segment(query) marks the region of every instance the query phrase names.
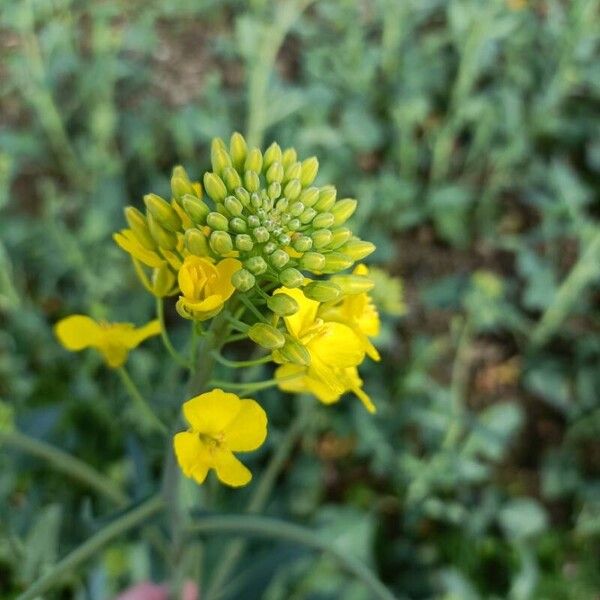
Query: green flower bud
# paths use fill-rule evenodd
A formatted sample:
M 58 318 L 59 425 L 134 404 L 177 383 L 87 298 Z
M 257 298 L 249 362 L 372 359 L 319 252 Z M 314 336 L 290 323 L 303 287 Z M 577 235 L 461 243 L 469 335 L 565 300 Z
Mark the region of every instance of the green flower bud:
M 356 238 L 349 241 L 338 250 L 353 260 L 353 262 L 361 260 L 372 253 L 376 248 L 374 244 L 370 242 L 361 240 Z
M 272 254 L 277 248 L 277 245 L 273 242 L 267 242 L 263 247 L 263 252 L 268 255 Z
M 259 176 L 256 172 L 252 171 L 246 171 L 244 175 L 244 184 L 246 189 L 250 192 L 257 192 L 260 188 L 260 180 Z
M 232 231 L 239 233 L 245 233 L 247 230 L 247 225 L 245 221 L 239 217 L 234 217 L 229 221 L 229 225 Z
M 306 252 L 300 260 L 300 267 L 310 271 L 317 272 L 321 271 L 325 264 L 325 256 L 319 253 L 315 252 Z
M 242 204 L 236 197 L 232 196 L 227 196 L 224 201 L 224 205 L 227 210 L 231 215 L 238 216 L 242 214 L 244 208 Z
M 301 182 L 297 179 L 291 179 L 286 185 L 284 189 L 284 194 L 288 199 L 289 201 L 293 201 L 299 197 L 302 190 Z
M 177 245 L 177 238 L 176 234 L 166 229 L 160 225 L 150 212 L 147 214 L 147 220 L 150 232 L 156 243 L 161 249 L 170 250 L 175 249 Z
M 136 208 L 130 206 L 125 208 L 125 218 L 130 228 L 139 242 L 146 248 L 150 250 L 155 250 L 157 247 L 149 229 L 146 217 Z
M 284 293 L 278 293 L 269 297 L 267 301 L 267 307 L 274 313 L 280 316 L 289 316 L 296 313 L 299 310 L 299 306 L 296 300 L 290 296 Z
M 369 292 L 374 288 L 375 284 L 369 277 L 363 275 L 347 274 L 339 274 L 331 277 L 331 281 L 340 287 L 340 288 L 345 295 L 352 295 Z
M 292 267 L 288 267 L 279 274 L 279 280 L 285 287 L 292 288 L 300 287 L 304 283 L 304 278 L 301 272 L 296 269 Z
M 293 231 L 297 231 L 302 225 L 299 219 L 298 218 L 294 218 L 289 221 L 287 225 L 289 229 Z
M 319 198 L 314 207 L 320 212 L 326 212 L 330 210 L 336 202 L 337 192 L 334 186 L 329 185 L 321 188 L 319 192 Z
M 248 259 L 244 262 L 245 267 L 250 271 L 256 275 L 262 274 L 267 271 L 268 267 L 266 261 L 260 256 L 255 256 Z
M 227 231 L 229 227 L 229 223 L 227 218 L 222 214 L 218 212 L 210 212 L 206 218 L 206 224 L 211 228 L 215 230 L 223 231 Z
M 255 192 L 251 194 L 251 206 L 252 206 L 256 209 L 261 208 L 263 203 L 261 196 L 257 193 Z
M 153 270 L 151 283 L 153 295 L 158 298 L 161 298 L 173 294 L 176 278 L 173 272 L 165 262 L 164 264 Z
M 302 235 L 293 241 L 292 246 L 297 252 L 305 252 L 311 249 L 313 244 L 313 240 L 306 236 Z
M 248 331 L 248 337 L 262 347 L 268 349 L 272 349 L 281 348 L 286 341 L 283 333 L 274 327 L 265 323 L 255 323 Z
M 198 229 L 188 229 L 185 234 L 184 240 L 185 246 L 190 253 L 197 256 L 209 256 L 209 248 L 206 236 Z
M 337 273 L 350 267 L 355 261 L 350 258 L 344 254 L 336 251 L 329 253 L 325 255 L 325 265 L 321 271 L 327 274 Z
M 233 244 L 231 236 L 225 231 L 217 230 L 218 231 L 213 231 L 210 237 L 210 246 L 215 253 L 222 256 L 229 254 L 233 249 Z
M 255 215 L 250 215 L 247 220 L 249 227 L 254 228 L 259 226 L 260 224 L 260 219 Z
M 279 243 L 283 246 L 287 246 L 291 243 L 291 239 L 289 235 L 286 234 L 282 234 L 277 238 Z
M 254 275 L 245 269 L 240 269 L 233 274 L 231 278 L 231 282 L 233 286 L 237 289 L 242 292 L 248 291 L 254 287 L 256 281 Z
M 299 219 L 302 224 L 307 224 L 311 222 L 316 215 L 318 213 L 311 207 L 307 207 L 309 208 L 305 208 L 303 212 L 299 215 Z
M 227 195 L 227 188 L 219 176 L 214 173 L 206 172 L 203 179 L 204 183 L 204 187 L 208 195 L 216 202 L 222 202 Z
M 288 362 L 305 366 L 310 366 L 311 362 L 311 357 L 307 348 L 298 340 L 286 334 L 285 336 L 285 344 L 280 348 L 274 351 L 273 356 L 278 358 L 280 362 Z
M 221 175 L 224 182 L 228 190 L 233 191 L 242 185 L 242 182 L 239 173 L 232 167 L 228 167 L 223 170 Z
M 356 209 L 357 205 L 357 201 L 354 199 L 346 198 L 335 203 L 330 212 L 334 215 L 334 221 L 333 225 L 340 225 L 346 222 L 354 213 Z
M 149 213 L 152 214 L 153 218 L 165 228 L 171 231 L 176 232 L 180 230 L 182 224 L 179 216 L 169 203 L 156 194 L 146 194 L 144 197 L 144 202 Z
M 319 166 L 318 159 L 315 157 L 310 157 L 301 162 L 301 175 L 300 179 L 303 187 L 306 187 L 312 184 L 315 179 L 316 178 Z
M 320 194 L 319 189 L 315 187 L 304 189 L 299 198 L 299 200 L 307 207 L 311 207 L 315 205 L 319 199 Z
M 273 201 L 280 197 L 281 193 L 281 185 L 279 182 L 275 181 L 271 183 L 270 182 L 268 189 L 268 195 L 269 199 L 273 200 Z
M 269 184 L 276 183 L 280 184 L 283 179 L 284 171 L 283 167 L 280 162 L 275 161 L 269 168 L 266 173 L 266 179 Z
M 308 298 L 322 303 L 329 302 L 333 302 L 342 297 L 342 291 L 340 287 L 331 281 L 325 280 L 321 281 L 313 281 L 303 288 L 304 295 Z
M 283 182 L 287 182 L 294 179 L 299 179 L 301 175 L 301 163 L 297 162 L 285 168 L 284 177 Z
M 263 167 L 266 171 L 274 162 L 281 162 L 282 158 L 282 152 L 280 147 L 277 143 L 273 142 L 269 147 L 264 154 L 263 161 Z
M 245 140 L 243 136 L 237 132 L 232 134 L 230 141 L 230 152 L 234 166 L 238 169 L 241 170 L 244 164 L 246 158 L 247 150 L 247 145 Z
M 342 227 L 332 230 L 332 237 L 328 247 L 332 249 L 336 249 L 344 244 L 352 237 L 352 233 L 350 229 Z
M 286 168 L 296 163 L 297 161 L 297 154 L 295 148 L 287 148 L 283 153 L 281 159 L 282 165 Z
M 206 203 L 196 197 L 189 194 L 185 194 L 182 199 L 182 207 L 186 213 L 195 224 L 206 224 L 206 218 L 210 211 L 210 209 Z
M 312 224 L 315 229 L 322 229 L 331 227 L 334 223 L 334 215 L 328 212 L 324 212 L 314 217 Z
M 253 242 L 250 236 L 246 234 L 240 234 L 235 237 L 235 245 L 237 249 L 243 252 L 250 252 L 253 248 Z
M 261 226 L 259 226 L 254 229 L 252 233 L 256 241 L 260 243 L 263 243 L 268 241 L 270 236 L 268 231 L 265 227 Z
M 245 161 L 244 166 L 244 171 L 252 171 L 259 174 L 262 170 L 263 162 L 263 158 L 262 154 L 258 148 L 253 148 L 248 154 Z
M 270 259 L 271 264 L 277 269 L 281 269 L 289 262 L 290 258 L 288 254 L 284 250 L 278 249 L 271 254 Z
M 283 197 L 278 200 L 275 205 L 274 211 L 276 214 L 280 214 L 287 210 L 289 203 L 287 199 L 288 198 Z
M 332 238 L 332 232 L 328 229 L 320 229 L 322 230 L 315 231 L 312 235 L 313 244 L 316 249 L 320 249 L 325 247 L 330 243 Z
M 224 147 L 214 146 L 214 139 L 213 141 L 213 147 L 211 150 L 211 160 L 213 172 L 217 174 L 222 174 L 225 169 L 232 166 L 231 159 L 229 155 Z
M 240 187 L 235 189 L 235 195 L 245 207 L 249 207 L 250 205 L 250 195 L 248 191 L 244 188 Z
M 299 217 L 305 210 L 305 208 L 302 202 L 298 201 L 296 201 L 289 207 L 288 212 L 295 217 Z

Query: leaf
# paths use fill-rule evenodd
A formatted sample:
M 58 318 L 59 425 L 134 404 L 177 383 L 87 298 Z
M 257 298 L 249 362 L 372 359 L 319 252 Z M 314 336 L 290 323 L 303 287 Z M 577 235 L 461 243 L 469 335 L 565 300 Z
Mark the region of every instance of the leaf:
M 516 540 L 524 540 L 538 535 L 546 530 L 548 525 L 546 512 L 540 503 L 530 498 L 516 498 L 504 505 L 499 514 L 499 522 L 506 536 L 511 539 Z

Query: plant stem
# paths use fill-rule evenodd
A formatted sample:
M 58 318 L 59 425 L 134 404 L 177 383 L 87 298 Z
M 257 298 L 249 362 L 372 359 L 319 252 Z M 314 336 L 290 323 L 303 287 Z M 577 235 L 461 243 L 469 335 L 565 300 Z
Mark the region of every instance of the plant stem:
M 26 453 L 46 461 L 58 470 L 68 475 L 74 479 L 93 489 L 118 506 L 125 506 L 128 502 L 128 496 L 111 480 L 91 467 L 86 463 L 56 447 L 38 439 L 33 438 L 18 431 L 0 432 L 0 444 L 5 444 Z
M 139 525 L 163 509 L 164 503 L 162 497 L 157 495 L 130 509 L 99 531 L 61 560 L 30 586 L 24 593 L 17 597 L 17 600 L 32 600 L 41 597 L 67 574 L 74 571 L 78 567 L 93 556 L 107 544 L 117 537 Z
M 159 431 L 163 434 L 168 434 L 168 429 L 155 414 L 129 375 L 129 374 L 123 365 L 117 369 L 117 370 L 124 385 L 133 401 L 137 411 L 147 425 L 152 429 Z
M 251 497 L 246 509 L 247 514 L 256 514 L 263 510 L 277 478 L 294 446 L 301 434 L 308 419 L 310 403 L 304 401 L 301 406 L 300 410 L 290 425 L 283 438 L 279 441 L 273 454 Z M 206 593 L 206 600 L 213 600 L 218 597 L 219 591 L 223 588 L 246 546 L 246 542 L 241 539 L 235 539 L 226 548 L 222 558 L 217 564 L 214 575 Z
M 161 338 L 166 349 L 175 361 L 179 365 L 187 369 L 191 368 L 189 363 L 174 347 L 169 338 L 165 323 L 164 312 L 164 303 L 163 298 L 157 297 L 156 300 L 156 310 L 161 330 Z
M 243 390 L 247 392 L 253 392 L 277 386 L 277 380 L 273 379 L 252 383 L 236 383 L 223 380 L 215 380 L 213 379 L 208 382 L 211 386 L 224 389 L 237 390 Z
M 352 557 L 346 552 L 339 549 L 329 541 L 321 538 L 318 534 L 306 528 L 277 519 L 252 515 L 232 515 L 228 516 L 210 515 L 198 518 L 188 532 L 192 535 L 198 535 L 214 533 L 253 536 L 281 539 L 308 547 L 330 555 L 344 569 L 356 577 L 365 587 L 369 592 L 371 598 L 383 600 L 396 600 L 394 595 L 388 590 L 372 571 L 356 558 Z
M 243 360 L 237 361 L 228 359 L 224 357 L 217 351 L 213 351 L 212 354 L 216 361 L 225 366 L 233 368 L 251 367 L 260 365 L 265 364 L 272 361 L 271 355 L 267 355 L 257 359 L 251 360 Z

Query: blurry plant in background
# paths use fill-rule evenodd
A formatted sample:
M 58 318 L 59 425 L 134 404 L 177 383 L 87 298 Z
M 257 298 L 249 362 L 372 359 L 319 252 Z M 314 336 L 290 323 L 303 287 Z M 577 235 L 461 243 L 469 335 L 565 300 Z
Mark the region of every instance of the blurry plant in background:
M 371 571 L 399 598 L 595 598 L 600 588 L 599 320 L 600 236 L 598 201 L 600 166 L 599 10 L 597 0 L 511 2 L 463 0 L 347 2 L 343 0 L 147 2 L 31 0 L 2 3 L 0 11 L 0 574 L 1 597 L 16 598 L 35 582 L 60 570 L 49 597 L 112 598 L 134 583 L 202 581 L 201 598 L 373 598 L 362 582 L 338 570 L 336 560 L 369 580 Z M 302 267 L 277 234 L 277 248 L 251 256 L 259 241 L 234 219 L 244 198 L 200 177 L 229 168 L 211 139 L 242 130 L 250 150 L 273 138 L 321 161 L 316 186 L 335 185 L 340 203 L 349 195 L 360 200 L 348 229 L 378 247 L 368 259 L 372 298 L 382 318 L 376 345 L 382 361 L 361 364 L 361 379 L 378 412 L 372 416 L 356 401 L 327 406 L 301 396 L 290 402 L 273 382 L 256 394 L 270 419 L 265 443 L 242 460 L 256 478 L 237 490 L 160 474 L 179 472 L 163 462 L 164 444 L 150 414 L 140 419 L 141 396 L 164 420 L 178 414 L 182 403 L 202 390 L 185 390 L 189 340 L 208 341 L 207 328 L 180 315 L 208 297 L 191 281 L 176 278 L 187 254 L 244 262 L 231 299 L 248 296 L 260 315 L 282 313 L 277 322 L 263 323 L 249 306 L 245 313 L 256 340 L 284 340 L 298 360 L 309 341 L 285 324 L 290 303 L 273 295 L 286 269 L 323 272 L 321 249 L 305 248 Z M 165 360 L 156 336 L 131 352 L 123 370 L 106 370 L 101 354 L 91 351 L 70 355 L 58 346 L 51 327 L 67 314 L 82 313 L 99 322 L 144 324 L 158 309 L 171 359 Z M 216 382 L 232 381 L 230 363 L 258 362 L 235 370 L 241 389 L 271 376 L 269 348 L 254 356 L 256 343 L 233 339 L 227 357 L 213 353 Z M 140 258 L 156 251 L 122 231 L 119 245 L 135 257 L 148 293 L 143 295 L 127 255 L 110 240 L 127 208 L 128 231 L 143 224 L 173 248 L 152 265 Z M 194 234 L 147 222 L 165 209 L 159 199 L 181 197 L 171 189 L 173 174 L 186 186 L 176 217 L 194 220 Z M 152 518 L 160 503 L 143 501 L 161 488 L 178 498 L 164 520 Z M 320 218 L 316 243 L 327 246 L 344 226 Z M 265 299 L 253 282 L 265 266 L 273 278 Z M 216 204 L 204 197 L 182 173 L 192 173 Z M 293 201 L 279 212 L 302 222 Z M 137 517 L 148 524 L 119 536 L 120 526 L 135 527 Z M 212 533 L 228 526 L 232 541 Z M 213 271 L 194 264 L 189 276 Z M 280 525 L 278 539 L 261 537 Z M 77 563 L 60 562 L 74 550 Z M 315 295 L 332 290 L 313 285 Z

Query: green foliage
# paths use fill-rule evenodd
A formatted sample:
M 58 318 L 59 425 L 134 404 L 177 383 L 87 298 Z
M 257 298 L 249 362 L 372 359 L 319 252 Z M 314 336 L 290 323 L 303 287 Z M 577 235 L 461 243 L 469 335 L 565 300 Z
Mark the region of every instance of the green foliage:
M 600 429 L 599 239 L 597 192 L 600 187 L 600 24 L 597 1 L 341 0 L 127 2 L 123 0 L 30 0 L 2 3 L 0 17 L 0 444 L 5 423 L 87 461 L 137 501 L 156 489 L 163 448 L 139 436 L 119 382 L 92 353 L 69 355 L 56 344 L 51 327 L 64 314 L 86 312 L 97 318 L 142 322 L 154 309 L 139 291 L 135 273 L 110 236 L 123 225 L 122 208 L 131 203 L 140 208 L 145 193 L 168 194 L 171 167 L 181 162 L 194 179 L 210 167 L 210 139 L 238 130 L 265 147 L 274 138 L 320 160 L 319 182 L 333 182 L 341 197 L 359 198 L 354 228 L 378 246 L 372 262 L 403 278 L 405 315 L 399 299 L 382 298 L 384 325 L 379 345 L 384 359 L 363 374 L 380 412 L 373 418 L 347 399 L 335 407 L 316 406 L 265 512 L 313 526 L 334 545 L 371 565 L 398 597 L 460 599 L 483 598 L 592 600 L 600 587 L 600 513 L 598 440 Z M 0 454 L 0 597 L 13 598 L 68 551 L 94 534 L 115 506 L 32 457 L 7 446 Z M 368 598 L 364 589 L 332 567 L 331 562 L 291 543 L 251 541 L 225 590 L 232 597 L 259 598 Z M 199 577 L 199 547 L 181 560 L 160 528 L 149 526 L 111 546 L 61 583 L 62 597 L 108 598 L 137 580 L 163 581 L 178 568 Z M 185 392 L 177 366 L 164 360 L 158 339 L 133 352 L 127 367 L 163 414 L 176 413 Z M 249 493 L 186 487 L 183 493 L 191 506 L 240 513 Z M 270 391 L 265 395 L 273 422 L 267 449 L 256 458 L 257 468 L 281 440 L 292 414 L 292 400 Z M 225 546 L 217 536 L 203 546 L 204 573 L 213 573 Z M 166 318 L 176 347 L 187 332 L 169 305 Z

